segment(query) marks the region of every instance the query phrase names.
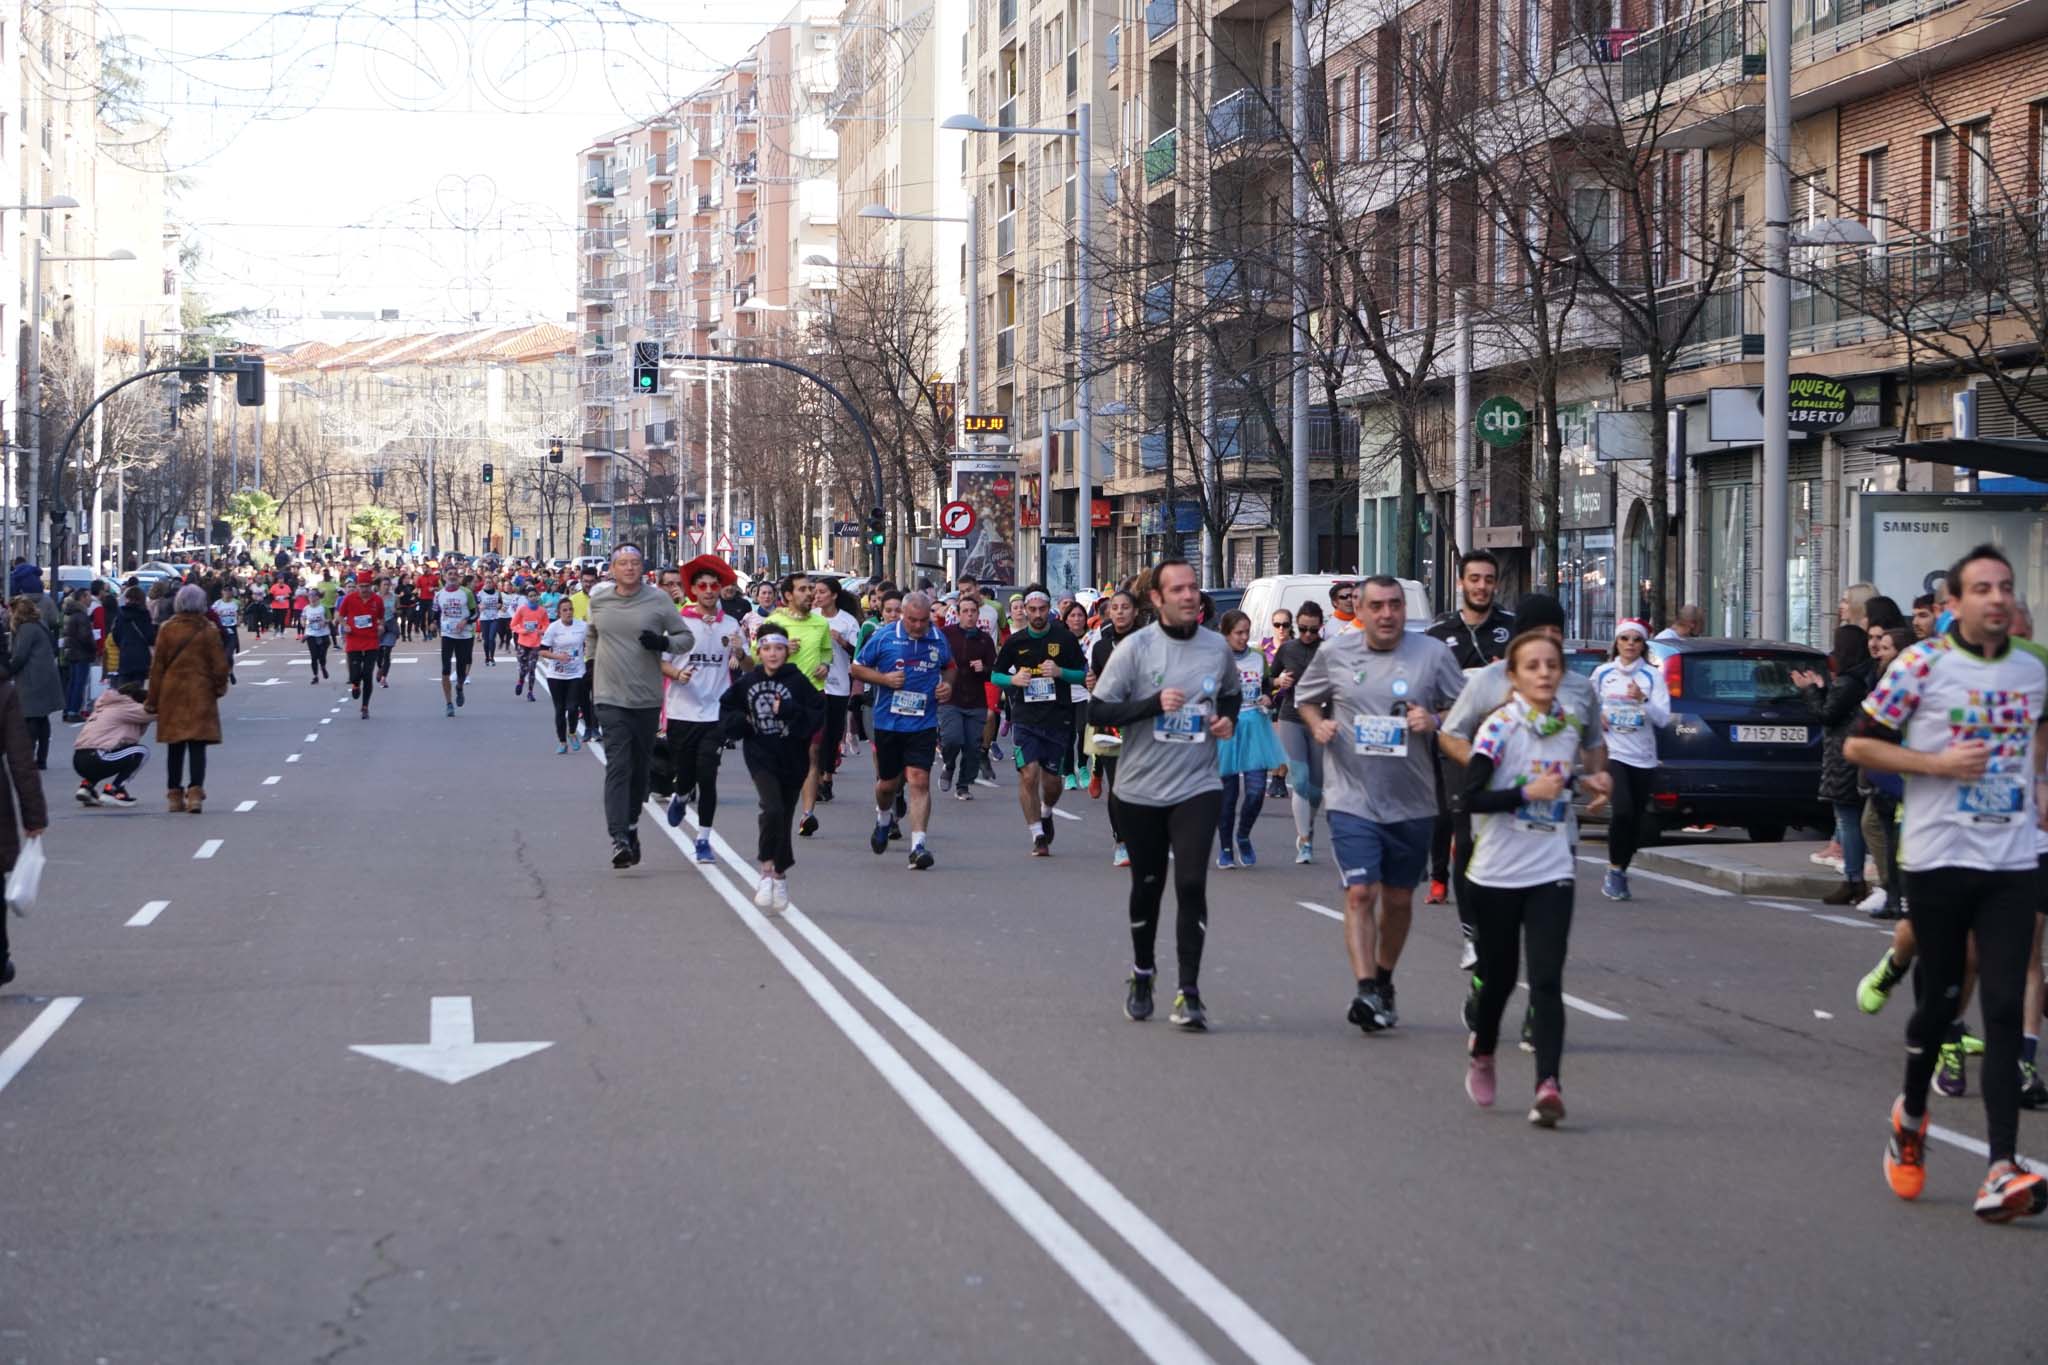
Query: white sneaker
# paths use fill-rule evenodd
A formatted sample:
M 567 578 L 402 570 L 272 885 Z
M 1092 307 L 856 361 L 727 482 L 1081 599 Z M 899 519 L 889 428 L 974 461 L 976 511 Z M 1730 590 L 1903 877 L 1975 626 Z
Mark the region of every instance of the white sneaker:
M 786 879 L 780 878 L 774 880 L 772 891 L 772 906 L 771 913 L 778 913 L 788 907 L 790 900 Z
M 1842 859 L 1838 846 L 1830 845 L 1809 855 L 1809 861 L 1816 865 L 1833 867 L 1839 871 L 1841 867 Z
M 773 877 L 763 874 L 753 900 L 754 905 L 758 908 L 766 910 L 773 906 L 777 882 Z
M 1856 905 L 1856 909 L 1865 913 L 1874 913 L 1885 908 L 1887 901 L 1887 893 L 1882 886 L 1872 887 L 1871 893 Z
M 1478 959 L 1474 942 L 1468 939 L 1462 942 L 1459 966 L 1459 970 L 1468 972 L 1476 967 Z

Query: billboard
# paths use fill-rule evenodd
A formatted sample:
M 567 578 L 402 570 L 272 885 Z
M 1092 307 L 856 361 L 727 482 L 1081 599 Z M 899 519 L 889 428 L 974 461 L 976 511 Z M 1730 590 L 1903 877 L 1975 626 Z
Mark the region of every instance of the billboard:
M 1932 590 L 1933 579 L 1967 551 L 1984 542 L 1998 546 L 2015 565 L 2016 590 L 2032 604 L 2048 601 L 2048 497 L 2030 494 L 1863 493 L 1860 497 L 1860 576 L 1909 612 L 1914 598 Z
M 953 576 L 972 575 L 984 584 L 1013 585 L 1019 584 L 1017 491 L 1018 485 L 1018 461 L 1011 459 L 962 456 L 951 461 L 950 500 L 968 503 L 976 515 L 964 548 L 954 551 Z

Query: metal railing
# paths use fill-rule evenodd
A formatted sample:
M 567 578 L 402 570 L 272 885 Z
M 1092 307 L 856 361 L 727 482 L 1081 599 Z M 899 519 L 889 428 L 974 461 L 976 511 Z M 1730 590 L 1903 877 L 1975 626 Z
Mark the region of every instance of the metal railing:
M 1015 326 L 1000 329 L 996 336 L 996 363 L 999 368 L 1011 366 L 1015 359 Z
M 615 196 L 615 186 L 609 179 L 602 177 L 591 177 L 586 179 L 585 189 L 586 197 L 591 199 L 610 200 Z
M 1732 0 L 1638 34 L 1621 55 L 1622 97 L 1631 101 L 1682 83 L 1692 92 L 1701 87 L 1691 79 L 1730 65 L 1723 79 L 1760 73 L 1763 49 L 1763 5 L 1743 0 Z
M 662 446 L 671 445 L 675 442 L 677 434 L 677 419 L 672 418 L 646 424 L 644 431 L 644 443 L 648 446 Z
M 1208 115 L 1208 136 L 1212 147 L 1223 147 L 1247 141 L 1264 141 L 1278 138 L 1283 131 L 1283 122 L 1267 93 L 1256 87 L 1246 87 L 1222 97 L 1211 108 Z
M 1203 280 L 1206 299 L 1213 304 L 1233 302 L 1263 303 L 1272 300 L 1280 292 L 1273 281 L 1274 269 L 1270 263 L 1240 257 L 1213 262 L 1204 269 Z
M 678 216 L 675 210 L 667 208 L 649 210 L 646 221 L 649 230 L 655 232 L 673 232 L 677 226 Z
M 1016 212 L 1012 211 L 999 216 L 996 225 L 996 251 L 998 256 L 1007 256 L 1013 253 L 1015 244 Z
M 1168 129 L 1155 137 L 1147 144 L 1144 160 L 1145 179 L 1148 186 L 1174 175 L 1177 168 L 1177 129 Z

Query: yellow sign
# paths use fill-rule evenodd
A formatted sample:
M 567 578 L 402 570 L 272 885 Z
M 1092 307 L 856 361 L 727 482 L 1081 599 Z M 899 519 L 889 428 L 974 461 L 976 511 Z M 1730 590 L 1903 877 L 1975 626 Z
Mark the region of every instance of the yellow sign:
M 1007 414 L 966 414 L 961 420 L 961 429 L 964 434 L 985 434 L 1002 435 L 1007 434 L 1009 419 Z

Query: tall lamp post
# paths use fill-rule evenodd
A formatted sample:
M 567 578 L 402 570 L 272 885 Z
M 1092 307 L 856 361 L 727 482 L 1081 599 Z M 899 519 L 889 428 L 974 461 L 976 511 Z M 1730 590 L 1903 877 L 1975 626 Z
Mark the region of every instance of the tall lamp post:
M 42 345 L 41 341 L 44 310 L 41 270 L 45 264 L 108 261 L 133 261 L 137 259 L 134 252 L 122 247 L 106 254 L 47 256 L 42 249 L 42 237 L 38 232 L 32 250 L 31 276 L 32 310 L 28 388 L 29 400 L 31 461 L 28 499 L 29 539 L 32 556 L 38 552 L 41 538 L 41 499 L 40 480 Z M 81 445 L 77 459 L 79 487 L 83 488 L 85 454 Z M 51 551 L 58 550 L 53 538 Z M 54 472 L 61 478 L 61 469 Z
M 29 386 L 27 404 L 30 416 L 30 439 L 25 447 L 8 442 L 5 463 L 0 465 L 0 557 L 11 562 L 13 555 L 12 513 L 14 494 L 12 455 L 14 451 L 35 452 L 40 448 L 40 395 L 38 382 Z M 67 210 L 80 207 L 79 201 L 69 195 L 58 195 L 43 203 L 28 203 L 0 207 L 0 212 L 17 212 Z M 35 557 L 34 539 L 36 526 L 30 519 L 30 557 Z M 40 275 L 39 270 L 35 279 L 36 306 L 40 308 Z M 31 457 L 31 467 L 39 476 L 40 460 L 39 455 Z M 33 352 L 40 334 L 39 325 L 32 336 L 31 346 Z M 37 250 L 39 254 L 41 234 L 37 234 Z
M 1081 505 L 1092 509 L 1094 437 L 1093 432 L 1092 376 L 1095 332 L 1091 259 L 1095 192 L 1092 149 L 1092 118 L 1090 102 L 1077 104 L 1075 127 L 1030 127 L 990 124 L 968 113 L 949 116 L 940 126 L 947 130 L 1006 135 L 1028 135 L 1077 138 L 1079 271 L 1076 285 L 1079 361 L 1076 407 L 1081 436 L 1075 467 Z M 1094 586 L 1092 518 L 1084 517 L 1079 528 L 1078 573 L 1083 585 Z M 978 278 L 970 281 L 970 299 L 978 295 Z
M 964 312 L 967 355 L 966 376 L 966 412 L 979 411 L 981 394 L 979 313 L 977 302 L 980 255 L 978 201 L 970 195 L 967 215 L 903 214 L 879 204 L 871 204 L 859 210 L 858 217 L 881 221 L 923 223 L 960 223 L 966 225 L 966 265 L 968 281 Z

